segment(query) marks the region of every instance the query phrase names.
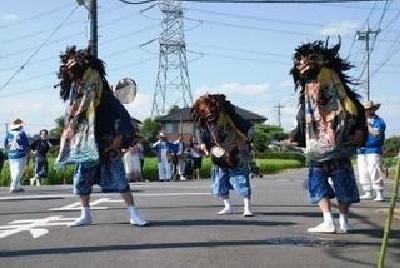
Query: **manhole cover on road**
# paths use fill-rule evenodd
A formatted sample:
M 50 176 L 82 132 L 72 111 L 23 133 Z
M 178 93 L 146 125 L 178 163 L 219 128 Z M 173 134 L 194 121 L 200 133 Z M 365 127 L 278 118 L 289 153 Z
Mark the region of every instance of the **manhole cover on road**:
M 277 237 L 279 238 L 275 238 L 267 239 L 266 244 L 277 245 L 288 245 L 304 247 L 342 247 L 346 245 L 347 243 L 346 241 L 317 238 L 303 237 Z

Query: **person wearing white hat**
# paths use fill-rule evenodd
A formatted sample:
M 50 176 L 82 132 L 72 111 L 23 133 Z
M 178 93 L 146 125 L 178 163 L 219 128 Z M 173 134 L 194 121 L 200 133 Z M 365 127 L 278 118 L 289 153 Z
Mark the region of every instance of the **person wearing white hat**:
M 10 167 L 10 174 L 11 178 L 10 185 L 10 193 L 18 192 L 22 192 L 25 190 L 20 186 L 20 181 L 25 169 L 26 155 L 29 149 L 29 143 L 25 133 L 23 129 L 23 121 L 20 119 L 15 119 L 10 125 L 10 127 L 6 134 L 6 137 L 4 142 L 4 146 L 8 152 L 8 156 Z
M 372 199 L 376 201 L 384 201 L 384 184 L 383 153 L 383 147 L 385 139 L 385 131 L 386 127 L 383 119 L 376 115 L 376 110 L 380 109 L 380 104 L 376 104 L 372 101 L 367 101 L 364 105 L 367 120 L 368 130 L 368 136 L 366 140 L 365 147 L 358 148 L 358 154 L 357 158 L 360 184 L 364 193 L 360 198 L 363 199 Z
M 158 158 L 159 176 L 159 181 L 163 182 L 166 181 L 170 181 L 172 175 L 171 172 L 171 154 L 175 154 L 175 145 L 168 140 L 165 134 L 161 132 L 159 135 L 159 140 L 155 143 L 154 143 L 152 147 Z

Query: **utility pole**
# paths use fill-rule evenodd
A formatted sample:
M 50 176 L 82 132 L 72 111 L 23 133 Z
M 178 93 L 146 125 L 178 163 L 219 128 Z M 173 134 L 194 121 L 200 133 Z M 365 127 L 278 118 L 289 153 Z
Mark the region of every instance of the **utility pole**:
M 366 92 L 368 102 L 370 99 L 370 40 L 370 36 L 376 37 L 379 34 L 380 30 L 371 30 L 368 25 L 368 29 L 365 31 L 357 30 L 356 33 L 356 38 L 359 40 L 365 41 L 365 47 L 367 56 L 366 67 Z
M 97 0 L 76 0 L 77 4 L 81 6 L 85 6 L 89 13 L 89 32 L 90 30 L 89 38 L 89 42 L 88 46 L 89 48 L 90 54 L 96 57 L 97 59 L 98 55 L 98 15 L 97 4 Z M 88 5 L 84 2 L 88 1 Z
M 277 109 L 278 113 L 278 122 L 280 129 L 281 127 L 281 109 L 284 108 L 285 108 L 285 106 L 280 104 L 280 102 L 278 102 L 278 105 L 275 105 L 274 108 Z

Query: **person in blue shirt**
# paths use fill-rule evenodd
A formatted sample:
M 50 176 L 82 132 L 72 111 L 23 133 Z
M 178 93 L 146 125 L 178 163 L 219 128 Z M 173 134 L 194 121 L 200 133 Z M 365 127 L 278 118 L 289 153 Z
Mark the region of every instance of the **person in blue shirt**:
M 175 148 L 176 146 L 168 140 L 165 134 L 160 132 L 159 137 L 159 141 L 155 142 L 152 147 L 154 152 L 156 153 L 158 160 L 159 174 L 159 178 L 160 182 L 169 181 L 171 180 L 171 156 L 176 152 Z
M 25 169 L 26 155 L 29 149 L 29 143 L 25 133 L 23 129 L 23 121 L 20 119 L 16 119 L 11 123 L 10 128 L 7 132 L 5 137 L 4 146 L 8 152 L 8 156 L 10 167 L 10 174 L 11 178 L 10 183 L 10 193 L 18 192 L 22 192 L 25 190 L 20 186 L 20 181 Z
M 364 199 L 374 199 L 376 201 L 384 201 L 384 180 L 383 157 L 383 149 L 385 138 L 385 132 L 386 128 L 384 120 L 377 115 L 376 110 L 380 109 L 380 104 L 376 104 L 371 101 L 369 101 L 364 104 L 368 128 L 368 136 L 366 140 L 365 147 L 358 148 L 358 166 L 360 182 L 364 194 L 359 198 Z

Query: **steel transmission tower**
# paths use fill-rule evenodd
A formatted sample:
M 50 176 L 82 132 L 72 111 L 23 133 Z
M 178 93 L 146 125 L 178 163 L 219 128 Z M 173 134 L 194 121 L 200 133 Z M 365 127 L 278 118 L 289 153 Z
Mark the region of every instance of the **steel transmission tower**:
M 193 99 L 191 91 L 186 54 L 186 48 L 184 30 L 184 20 L 181 0 L 159 0 L 159 5 L 161 12 L 161 33 L 159 39 L 159 67 L 155 87 L 152 111 L 152 117 L 157 116 L 165 115 L 166 104 L 171 105 L 178 105 L 183 103 L 183 106 L 186 107 L 193 104 Z

